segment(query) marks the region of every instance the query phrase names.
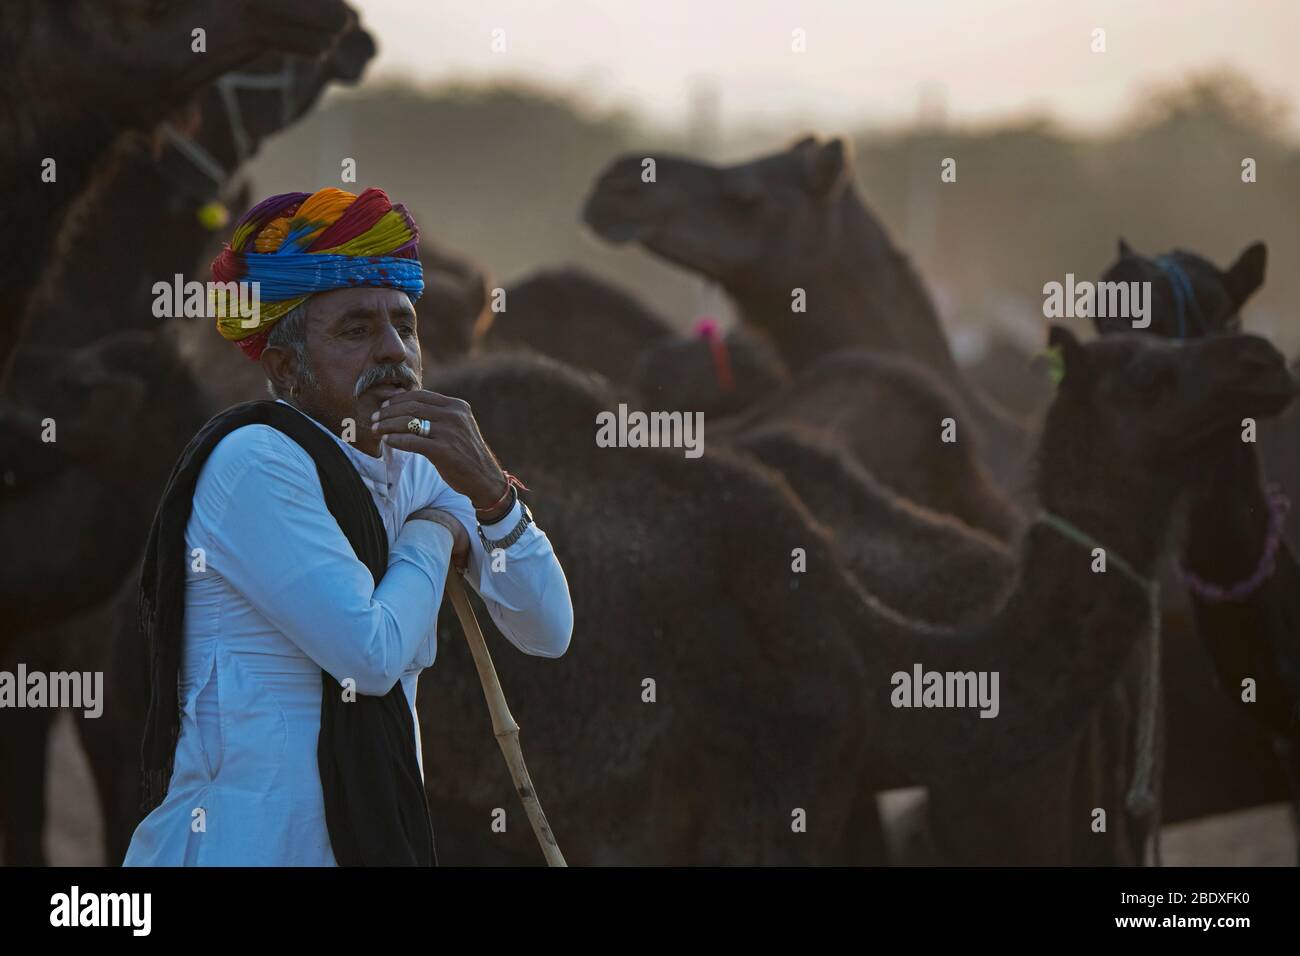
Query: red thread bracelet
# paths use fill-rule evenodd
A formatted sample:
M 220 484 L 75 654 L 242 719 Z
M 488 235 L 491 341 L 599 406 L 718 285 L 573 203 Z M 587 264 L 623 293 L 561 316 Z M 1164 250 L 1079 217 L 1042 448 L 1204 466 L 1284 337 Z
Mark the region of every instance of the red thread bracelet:
M 507 486 L 502 496 L 492 505 L 488 507 L 480 509 L 475 509 L 477 515 L 490 514 L 498 509 L 503 505 L 510 495 L 512 486 L 517 490 L 528 491 L 529 489 L 519 479 L 503 469 L 502 474 L 506 480 Z

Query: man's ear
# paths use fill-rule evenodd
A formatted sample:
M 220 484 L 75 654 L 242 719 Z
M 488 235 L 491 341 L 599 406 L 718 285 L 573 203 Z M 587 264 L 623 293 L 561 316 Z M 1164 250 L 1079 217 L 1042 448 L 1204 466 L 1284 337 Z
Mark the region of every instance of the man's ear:
M 843 139 L 837 138 L 805 150 L 807 192 L 815 198 L 827 201 L 836 199 L 846 186 L 849 176 L 848 147 Z
M 1267 256 L 1266 245 L 1262 242 L 1256 242 L 1243 251 L 1239 257 L 1224 274 L 1224 283 L 1235 306 L 1239 309 L 1251 295 L 1263 285 Z
M 294 350 L 277 346 L 266 346 L 259 357 L 259 361 L 267 378 L 282 392 L 287 395 L 297 379 L 297 357 Z
M 1062 325 L 1053 323 L 1049 329 L 1048 349 L 1055 351 L 1060 357 L 1060 376 L 1063 386 L 1071 389 L 1086 386 L 1091 379 L 1091 362 L 1086 349 L 1069 329 Z

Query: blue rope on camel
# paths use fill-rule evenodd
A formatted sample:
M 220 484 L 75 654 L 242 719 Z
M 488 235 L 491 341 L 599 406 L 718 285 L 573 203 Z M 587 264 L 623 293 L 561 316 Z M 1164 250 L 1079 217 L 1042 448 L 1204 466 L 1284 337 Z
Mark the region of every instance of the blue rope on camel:
M 1178 327 L 1178 340 L 1183 340 L 1186 336 L 1186 318 L 1189 311 L 1194 311 L 1198 320 L 1202 318 L 1190 278 L 1172 254 L 1158 256 L 1154 261 L 1169 280 L 1174 294 Z

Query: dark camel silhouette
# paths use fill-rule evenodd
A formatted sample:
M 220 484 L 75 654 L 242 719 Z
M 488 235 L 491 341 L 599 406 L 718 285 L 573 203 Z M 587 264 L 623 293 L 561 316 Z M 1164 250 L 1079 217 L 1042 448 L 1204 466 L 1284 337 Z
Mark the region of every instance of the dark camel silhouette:
M 808 200 L 807 184 L 825 181 L 810 173 L 826 150 L 806 141 L 782 155 L 723 170 L 668 159 L 659 161 L 657 184 L 641 183 L 639 156 L 618 161 L 596 187 L 587 209 L 588 221 L 605 237 L 617 241 L 639 240 L 651 250 L 682 264 L 697 268 L 724 283 L 743 307 L 751 284 L 767 290 L 768 328 L 791 339 L 787 352 L 843 341 L 832 336 L 820 337 L 825 323 L 819 315 L 811 326 L 802 324 L 805 316 L 789 312 L 788 291 L 797 284 L 789 273 L 805 261 L 834 261 L 848 244 L 836 230 L 839 219 L 866 219 L 855 197 L 838 201 L 854 211 L 844 217 Z M 1217 806 L 1207 803 L 1212 788 L 1190 785 L 1171 787 L 1171 816 L 1212 808 L 1222 810 L 1242 803 L 1232 800 Z M 1169 687 L 1187 691 L 1172 697 L 1180 718 L 1190 716 L 1181 711 L 1199 706 L 1193 689 L 1205 683 L 1194 674 L 1174 672 Z M 799 238 L 762 244 L 761 250 L 743 238 L 768 228 Z M 822 243 L 823 259 L 797 253 L 809 233 L 836 238 Z M 903 483 L 892 488 L 917 499 L 910 476 L 931 474 L 904 461 Z M 895 407 L 877 405 L 877 420 L 892 421 Z M 926 358 L 924 343 L 894 345 Z M 788 297 L 777 302 L 773 287 L 765 284 L 772 275 Z M 894 311 L 911 317 L 927 310 L 898 306 Z M 919 286 L 912 279 L 903 283 L 915 303 Z M 1192 725 L 1192 720 L 1174 719 L 1175 735 Z M 893 334 L 892 327 L 873 323 L 877 335 Z M 745 309 L 746 319 L 763 325 L 755 317 L 762 309 Z M 842 158 L 832 149 L 826 159 L 834 168 Z M 1175 754 L 1195 753 L 1176 739 Z M 763 185 L 757 198 L 749 195 L 755 179 Z M 893 447 L 892 441 L 876 441 L 875 447 Z M 890 430 L 889 437 L 902 436 L 906 429 Z M 1185 659 L 1179 657 L 1169 668 L 1182 667 Z M 953 510 L 932 499 L 924 503 Z M 816 345 L 800 344 L 806 334 Z M 997 460 L 1004 452 L 996 452 L 985 460 Z M 878 252 L 880 262 L 895 261 Z M 782 272 L 782 262 L 796 263 Z M 1006 471 L 998 470 L 1005 487 Z M 1212 720 L 1223 715 L 1201 714 Z M 908 280 L 910 269 L 899 274 Z M 1228 790 L 1237 784 L 1223 781 Z
M 0 404 L 0 448 L 4 453 L 3 497 L 0 501 L 0 538 L 34 543 L 24 561 L 6 562 L 0 581 L 0 606 L 6 625 L 6 644 L 18 633 L 79 612 L 109 597 L 136 561 L 164 480 L 178 452 L 177 437 L 191 434 L 206 418 L 207 402 L 164 334 L 132 331 L 106 336 L 75 351 L 30 347 L 19 351 L 11 380 L 13 399 Z M 42 442 L 43 421 L 53 419 L 56 442 Z
M 482 339 L 484 348 L 493 350 L 527 348 L 580 369 L 597 372 L 612 382 L 626 384 L 639 352 L 675 336 L 672 326 L 629 293 L 576 267 L 542 270 L 506 286 L 504 311 L 493 312 Z
M 124 0 L 72 6 L 35 0 L 18 0 L 0 9 L 0 139 L 7 143 L 0 160 L 7 223 L 0 251 L 0 384 L 4 381 L 21 332 L 28 300 L 51 254 L 65 218 L 79 199 L 90 200 L 98 177 L 111 174 L 115 146 L 129 142 L 131 134 L 148 132 L 215 78 L 272 50 L 315 57 L 329 48 L 355 18 L 343 0 L 240 0 L 234 4 L 211 0 L 185 0 L 152 8 Z M 192 52 L 192 30 L 204 23 L 222 26 L 208 31 L 205 53 Z M 45 182 L 46 159 L 54 159 L 54 181 Z
M 644 155 L 629 154 L 615 160 L 600 176 L 585 204 L 584 219 L 599 236 L 614 243 L 637 242 L 648 251 L 721 284 L 737 304 L 746 325 L 767 333 L 790 368 L 797 373 L 834 350 L 855 347 L 910 355 L 930 367 L 960 395 L 985 443 L 988 463 L 1007 486 L 1021 476 L 1028 437 L 1025 428 L 967 384 L 954 363 L 936 311 L 921 278 L 863 202 L 853 185 L 846 144 L 838 139 L 820 142 L 809 136 L 784 151 L 724 168 L 673 156 L 656 156 L 655 182 L 643 182 Z
M 10 390 L 9 422 L 27 423 L 10 441 L 27 444 L 36 434 L 33 423 L 50 416 L 57 421 L 57 443 L 40 443 L 32 454 L 43 462 L 14 460 L 16 470 L 51 468 L 69 454 L 79 459 L 78 480 L 94 479 L 102 466 L 108 487 L 120 486 L 130 475 L 131 452 L 144 435 L 123 443 L 120 433 L 127 418 L 113 419 L 114 409 L 87 405 L 97 392 L 62 394 L 53 391 L 69 346 L 84 346 L 67 385 L 74 388 L 122 389 L 122 414 L 142 405 L 153 405 L 154 444 L 145 455 L 173 459 L 185 442 L 192 403 L 213 401 L 196 395 L 171 347 L 154 333 L 160 324 L 153 311 L 153 282 L 194 276 L 213 241 L 212 233 L 197 220 L 196 208 L 216 191 L 195 195 L 167 172 L 175 157 L 170 151 L 157 160 L 136 152 L 106 180 L 97 202 L 79 212 L 67 229 L 68 265 L 34 297 L 30 344 L 19 350 L 14 376 L 25 380 Z M 89 526 L 103 529 L 103 539 L 80 532 L 74 537 L 92 551 L 103 545 L 108 555 L 91 565 L 76 563 L 33 592 L 19 582 L 35 568 L 7 567 L 0 579 L 1 609 L 14 632 L 82 609 L 114 593 L 122 571 L 134 562 L 147 530 L 148 520 L 140 527 L 117 533 L 97 521 Z M 295 80 L 287 91 L 244 92 L 239 95 L 241 124 L 252 150 L 268 135 L 303 114 L 330 80 L 355 78 L 375 49 L 368 35 L 355 26 L 332 56 L 318 61 L 296 58 Z M 211 88 L 198 101 L 203 110 L 194 141 L 232 171 L 236 163 L 228 126 L 230 119 L 219 93 Z M 49 519 L 49 527 L 62 527 L 56 516 L 62 505 L 55 485 L 39 490 L 41 505 L 34 514 L 31 502 L 6 499 L 0 506 L 0 523 Z M 159 489 L 143 481 L 138 491 L 118 488 L 112 493 L 148 497 L 150 513 Z M 201 326 L 208 337 L 218 338 L 204 319 L 174 319 L 182 339 L 188 326 Z M 43 574 L 58 568 L 60 549 L 44 549 Z M 165 403 L 176 401 L 177 419 L 169 424 Z M 259 65 L 279 70 L 283 58 L 273 57 Z M 114 333 L 102 350 L 93 346 L 104 333 Z M 145 368 L 147 361 L 167 362 L 170 368 Z M 140 359 L 128 355 L 132 343 L 143 349 Z M 143 335 L 123 338 L 122 330 L 139 329 Z M 81 556 L 68 552 L 67 561 L 79 562 Z
M 844 793 L 924 782 L 947 795 L 985 775 L 1022 773 L 1077 746 L 1098 710 L 1131 676 L 1135 647 L 1149 620 L 1146 596 L 1120 573 L 1092 574 L 1090 551 L 1039 523 L 1026 535 L 1016 590 L 991 621 L 964 633 L 922 627 L 885 608 L 839 567 L 826 541 L 776 475 L 712 450 L 692 463 L 669 451 L 595 449 L 591 437 L 595 413 L 613 399 L 566 371 L 517 360 L 451 369 L 437 387 L 470 400 L 487 437 L 534 488 L 533 500 L 570 578 L 578 628 L 570 654 L 543 673 L 508 653 L 497 660 L 553 825 L 572 859 L 588 862 L 832 862 L 852 858 L 866 848 L 845 842 L 857 811 L 838 802 Z M 1277 354 L 1259 338 L 1213 341 L 1177 349 L 1137 336 L 1080 346 L 1065 334 L 1068 372 L 1042 441 L 1039 489 L 1044 505 L 1086 530 L 1149 576 L 1181 492 L 1194 480 L 1207 444 L 1246 413 L 1271 414 L 1288 402 L 1294 388 Z M 494 752 L 472 672 L 454 629 L 446 629 L 439 665 L 427 674 L 421 709 L 431 799 L 443 833 L 468 828 L 486 836 L 492 807 L 513 811 L 509 781 Z M 890 674 L 918 662 L 934 670 L 1001 670 L 1002 714 L 990 722 L 948 710 L 898 710 L 889 705 Z M 1201 377 L 1213 386 L 1194 400 L 1163 403 L 1157 414 L 1135 394 L 1134 370 L 1145 361 L 1170 367 L 1174 384 Z M 1118 823 L 1075 856 L 1131 855 L 1138 839 Z M 789 833 L 790 809 L 811 803 L 829 831 L 801 843 Z M 526 853 L 531 837 L 517 813 L 499 843 Z M 790 573 L 790 548 L 808 547 L 808 574 Z M 1114 751 L 1124 750 L 1131 727 L 1108 712 L 1103 730 L 1124 731 Z M 659 703 L 641 703 L 640 681 L 657 679 Z M 847 674 L 862 682 L 848 690 L 837 678 Z M 857 645 L 859 664 L 843 645 Z
M 947 781 L 930 789 L 930 826 L 946 862 L 965 863 L 978 861 L 1029 864 L 1052 861 L 1065 848 L 1075 863 L 1141 862 L 1142 834 L 1124 812 L 1124 789 L 1110 775 L 1114 759 L 1132 767 L 1133 714 L 1143 706 L 1135 672 L 1125 682 L 1113 688 L 1109 706 L 1097 713 L 1074 750 L 1063 750 L 1008 777 L 987 776 L 966 781 Z M 1077 524 L 1127 558 L 1136 546 L 1123 543 L 1124 529 L 1105 530 L 1104 510 L 1119 511 L 1145 500 L 1170 519 L 1173 501 L 1154 505 L 1153 498 L 1196 494 L 1201 473 L 1235 437 L 1245 408 L 1230 400 L 1228 408 L 1208 408 L 1212 395 L 1237 388 L 1257 391 L 1260 411 L 1277 412 L 1295 385 L 1279 368 L 1277 352 L 1257 337 L 1238 336 L 1207 340 L 1184 347 L 1201 355 L 1201 362 L 1175 372 L 1169 362 L 1180 351 L 1166 346 L 1153 353 L 1134 352 L 1118 395 L 1135 416 L 1146 415 L 1161 434 L 1149 453 L 1162 456 L 1176 451 L 1178 458 L 1149 463 L 1136 475 L 1124 467 L 1096 477 L 1097 484 Z M 1067 470 L 1106 471 L 1109 453 L 1098 444 L 1095 424 L 1084 423 L 1087 412 L 1070 399 L 1070 362 L 1067 345 L 1066 379 L 1047 421 L 1039 453 L 1040 493 L 1046 506 L 1060 513 L 1043 482 L 1054 459 Z M 1089 830 L 1090 813 L 1097 806 L 1107 810 L 1109 831 L 1121 826 L 1125 851 L 1118 859 L 1103 851 L 1106 838 Z M 1135 335 L 1116 335 L 1088 347 L 1093 353 L 1131 348 Z M 1048 803 L 1071 807 L 1071 813 L 1056 819 L 1035 818 L 1033 809 Z M 1171 404 L 1201 404 L 1201 412 L 1160 422 Z M 1148 578 L 1153 573 L 1157 552 L 1148 550 L 1137 565 Z M 1165 659 L 1182 649 L 1165 643 Z M 1115 384 L 1102 381 L 1096 388 L 1115 389 Z M 1022 562 L 1022 575 L 1030 572 L 1027 559 Z M 1133 482 L 1123 491 L 1117 482 Z M 1097 401 L 1096 391 L 1084 401 Z M 1186 394 L 1172 397 L 1180 387 Z
M 426 238 L 421 239 L 420 257 L 424 270 L 425 290 L 416 304 L 419 332 L 425 367 L 456 362 L 476 351 L 492 321 L 492 314 L 488 309 L 488 278 L 482 270 L 467 258 Z
M 197 98 L 190 143 L 227 174 L 212 177 L 172 144 L 155 156 L 144 148 L 128 150 L 98 199 L 69 222 L 64 235 L 67 266 L 48 279 L 29 304 L 34 317 L 18 353 L 5 416 L 0 416 L 0 447 L 15 451 L 0 458 L 13 479 L 0 495 L 0 526 L 33 534 L 42 526 L 54 534 L 39 573 L 50 576 L 38 590 L 29 592 L 21 567 L 5 567 L 3 593 L 9 622 L 0 645 L 13 641 L 18 659 L 59 661 L 62 669 L 104 670 L 90 664 L 111 645 L 105 638 L 114 615 L 133 623 L 137 560 L 167 469 L 196 427 L 217 410 L 216 399 L 192 379 L 193 350 L 178 356 L 173 344 L 198 341 L 198 330 L 235 356 L 240 371 L 251 364 L 200 319 L 174 319 L 161 331 L 152 309 L 153 281 L 204 277 L 215 235 L 196 216 L 199 207 L 231 192 L 234 170 L 271 134 L 303 115 L 330 81 L 355 81 L 374 52 L 373 40 L 354 25 L 326 58 L 267 55 L 242 72 L 284 79 L 280 88 L 236 90 L 233 110 L 213 85 Z M 48 721 L 38 712 L 5 712 L 12 744 L 3 755 L 9 782 L 5 853 L 7 862 L 40 866 Z M 116 753 L 113 732 L 128 694 L 117 694 L 112 715 L 78 722 L 108 822 L 109 863 L 119 862 L 131 831 L 121 832 L 131 783 L 118 780 L 117 765 L 137 762 L 134 753 Z M 56 418 L 59 441 L 47 445 L 36 440 L 34 416 Z M 122 428 L 140 402 L 150 406 L 150 417 L 122 443 Z M 110 520 L 77 520 L 84 507 L 105 509 Z M 91 403 L 55 409 L 61 397 Z M 120 418 L 113 419 L 116 396 L 125 396 Z M 233 127 L 243 131 L 242 152 L 234 145 Z M 22 602 L 22 610 L 9 615 L 10 599 Z M 230 388 L 230 379 L 213 378 L 223 391 Z M 143 351 L 140 360 L 126 355 L 134 347 Z M 82 347 L 69 361 L 68 349 Z M 246 191 L 234 203 L 247 204 Z
M 1235 712 L 1213 688 L 1215 677 L 1195 639 L 1179 580 L 1167 575 L 1162 582 L 1162 680 L 1169 719 L 1163 785 L 1164 819 L 1173 822 L 1286 796 L 1267 749 L 1247 717 Z M 1072 793 L 1083 809 L 1102 805 L 1094 792 L 1098 781 L 1088 777 L 1088 767 L 1107 765 L 1101 754 L 1114 734 L 1092 731 L 1074 754 L 1064 754 L 1010 780 L 985 780 L 949 794 L 931 792 L 930 827 L 947 863 L 986 860 L 997 850 L 1005 862 L 1031 863 L 1042 859 L 1039 848 L 1059 843 L 1063 836 L 1051 823 L 1042 831 L 1025 823 L 1028 808 Z M 1239 430 L 1228 429 L 1203 459 L 1208 480 L 1192 486 L 1184 562 L 1244 577 L 1260 558 L 1267 515 L 1253 450 L 1241 442 Z M 1260 681 L 1274 699 L 1293 700 L 1276 685 L 1279 669 L 1260 648 L 1275 649 L 1295 640 L 1293 587 L 1286 583 L 1295 569 L 1289 555 L 1279 556 L 1278 581 L 1244 605 L 1206 605 L 1198 600 L 1196 628 L 1210 644 L 1219 671 L 1250 661 L 1252 674 L 1273 675 Z M 1263 281 L 1264 250 L 1253 245 L 1225 273 L 1195 254 L 1177 253 L 1177 261 L 1194 286 L 1199 312 L 1184 314 L 1184 333 L 1196 322 L 1195 336 L 1235 331 L 1239 326 L 1238 309 Z M 1178 338 L 1179 321 L 1169 279 L 1154 261 L 1138 257 L 1121 242 L 1120 261 L 1103 276 L 1104 281 L 1150 281 L 1155 294 L 1149 332 L 1168 338 Z M 1223 685 L 1240 712 L 1240 674 Z M 1127 323 L 1101 321 L 1099 331 L 1107 334 L 1131 331 Z M 1120 696 L 1114 714 L 1123 714 L 1131 699 Z
M 1273 569 L 1249 593 L 1218 601 L 1193 588 L 1187 595 L 1196 632 L 1203 641 L 1222 692 L 1208 720 L 1172 728 L 1171 733 L 1191 736 L 1199 757 L 1189 768 L 1204 777 L 1209 741 L 1227 737 L 1225 751 L 1250 759 L 1245 772 L 1211 774 L 1216 780 L 1277 782 L 1274 773 L 1260 773 L 1259 763 L 1271 764 L 1263 746 L 1244 747 L 1241 739 L 1254 737 L 1249 720 L 1272 735 L 1294 796 L 1300 796 L 1300 632 L 1300 573 L 1291 543 L 1277 541 Z M 1226 589 L 1257 574 L 1270 540 L 1271 509 L 1265 487 L 1271 476 L 1261 462 L 1261 451 L 1291 448 L 1274 423 L 1260 423 L 1258 445 L 1242 441 L 1241 429 L 1210 464 L 1189 509 L 1181 564 L 1204 582 Z M 1184 339 L 1236 333 L 1241 325 L 1239 310 L 1264 281 L 1266 246 L 1253 243 L 1224 271 L 1200 255 L 1181 250 L 1154 259 L 1137 254 L 1121 240 L 1118 260 L 1104 275 L 1106 281 L 1150 282 L 1154 298 L 1149 334 Z M 1187 653 L 1174 658 L 1173 666 L 1205 665 L 1204 657 Z M 1243 703 L 1243 679 L 1257 682 L 1257 700 Z M 1114 331 L 1120 322 L 1099 320 L 1100 332 Z M 1186 282 L 1185 301 L 1180 305 L 1174 287 Z
M 629 387 L 642 398 L 648 408 L 700 411 L 710 421 L 744 410 L 787 385 L 791 377 L 782 362 L 766 342 L 742 329 L 733 329 L 724 336 L 708 327 L 691 336 L 675 336 L 644 349 L 636 358 L 628 380 Z

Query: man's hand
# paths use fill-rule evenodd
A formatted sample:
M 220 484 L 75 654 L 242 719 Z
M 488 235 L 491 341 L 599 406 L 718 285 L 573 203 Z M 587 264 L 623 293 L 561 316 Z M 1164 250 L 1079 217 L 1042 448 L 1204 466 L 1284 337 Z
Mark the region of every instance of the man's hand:
M 413 390 L 393 396 L 375 413 L 372 428 L 384 442 L 392 447 L 422 454 L 434 464 L 440 474 L 453 489 L 467 496 L 478 510 L 486 509 L 501 499 L 508 487 L 502 469 L 483 439 L 468 404 L 462 400 L 426 390 Z M 413 419 L 428 419 L 431 426 L 428 438 L 408 431 L 408 423 Z
M 424 508 L 414 512 L 408 516 L 408 521 L 417 519 L 433 521 L 446 527 L 453 534 L 452 563 L 457 569 L 463 571 L 468 563 L 470 540 L 466 528 L 455 516 L 445 511 L 432 508 Z

